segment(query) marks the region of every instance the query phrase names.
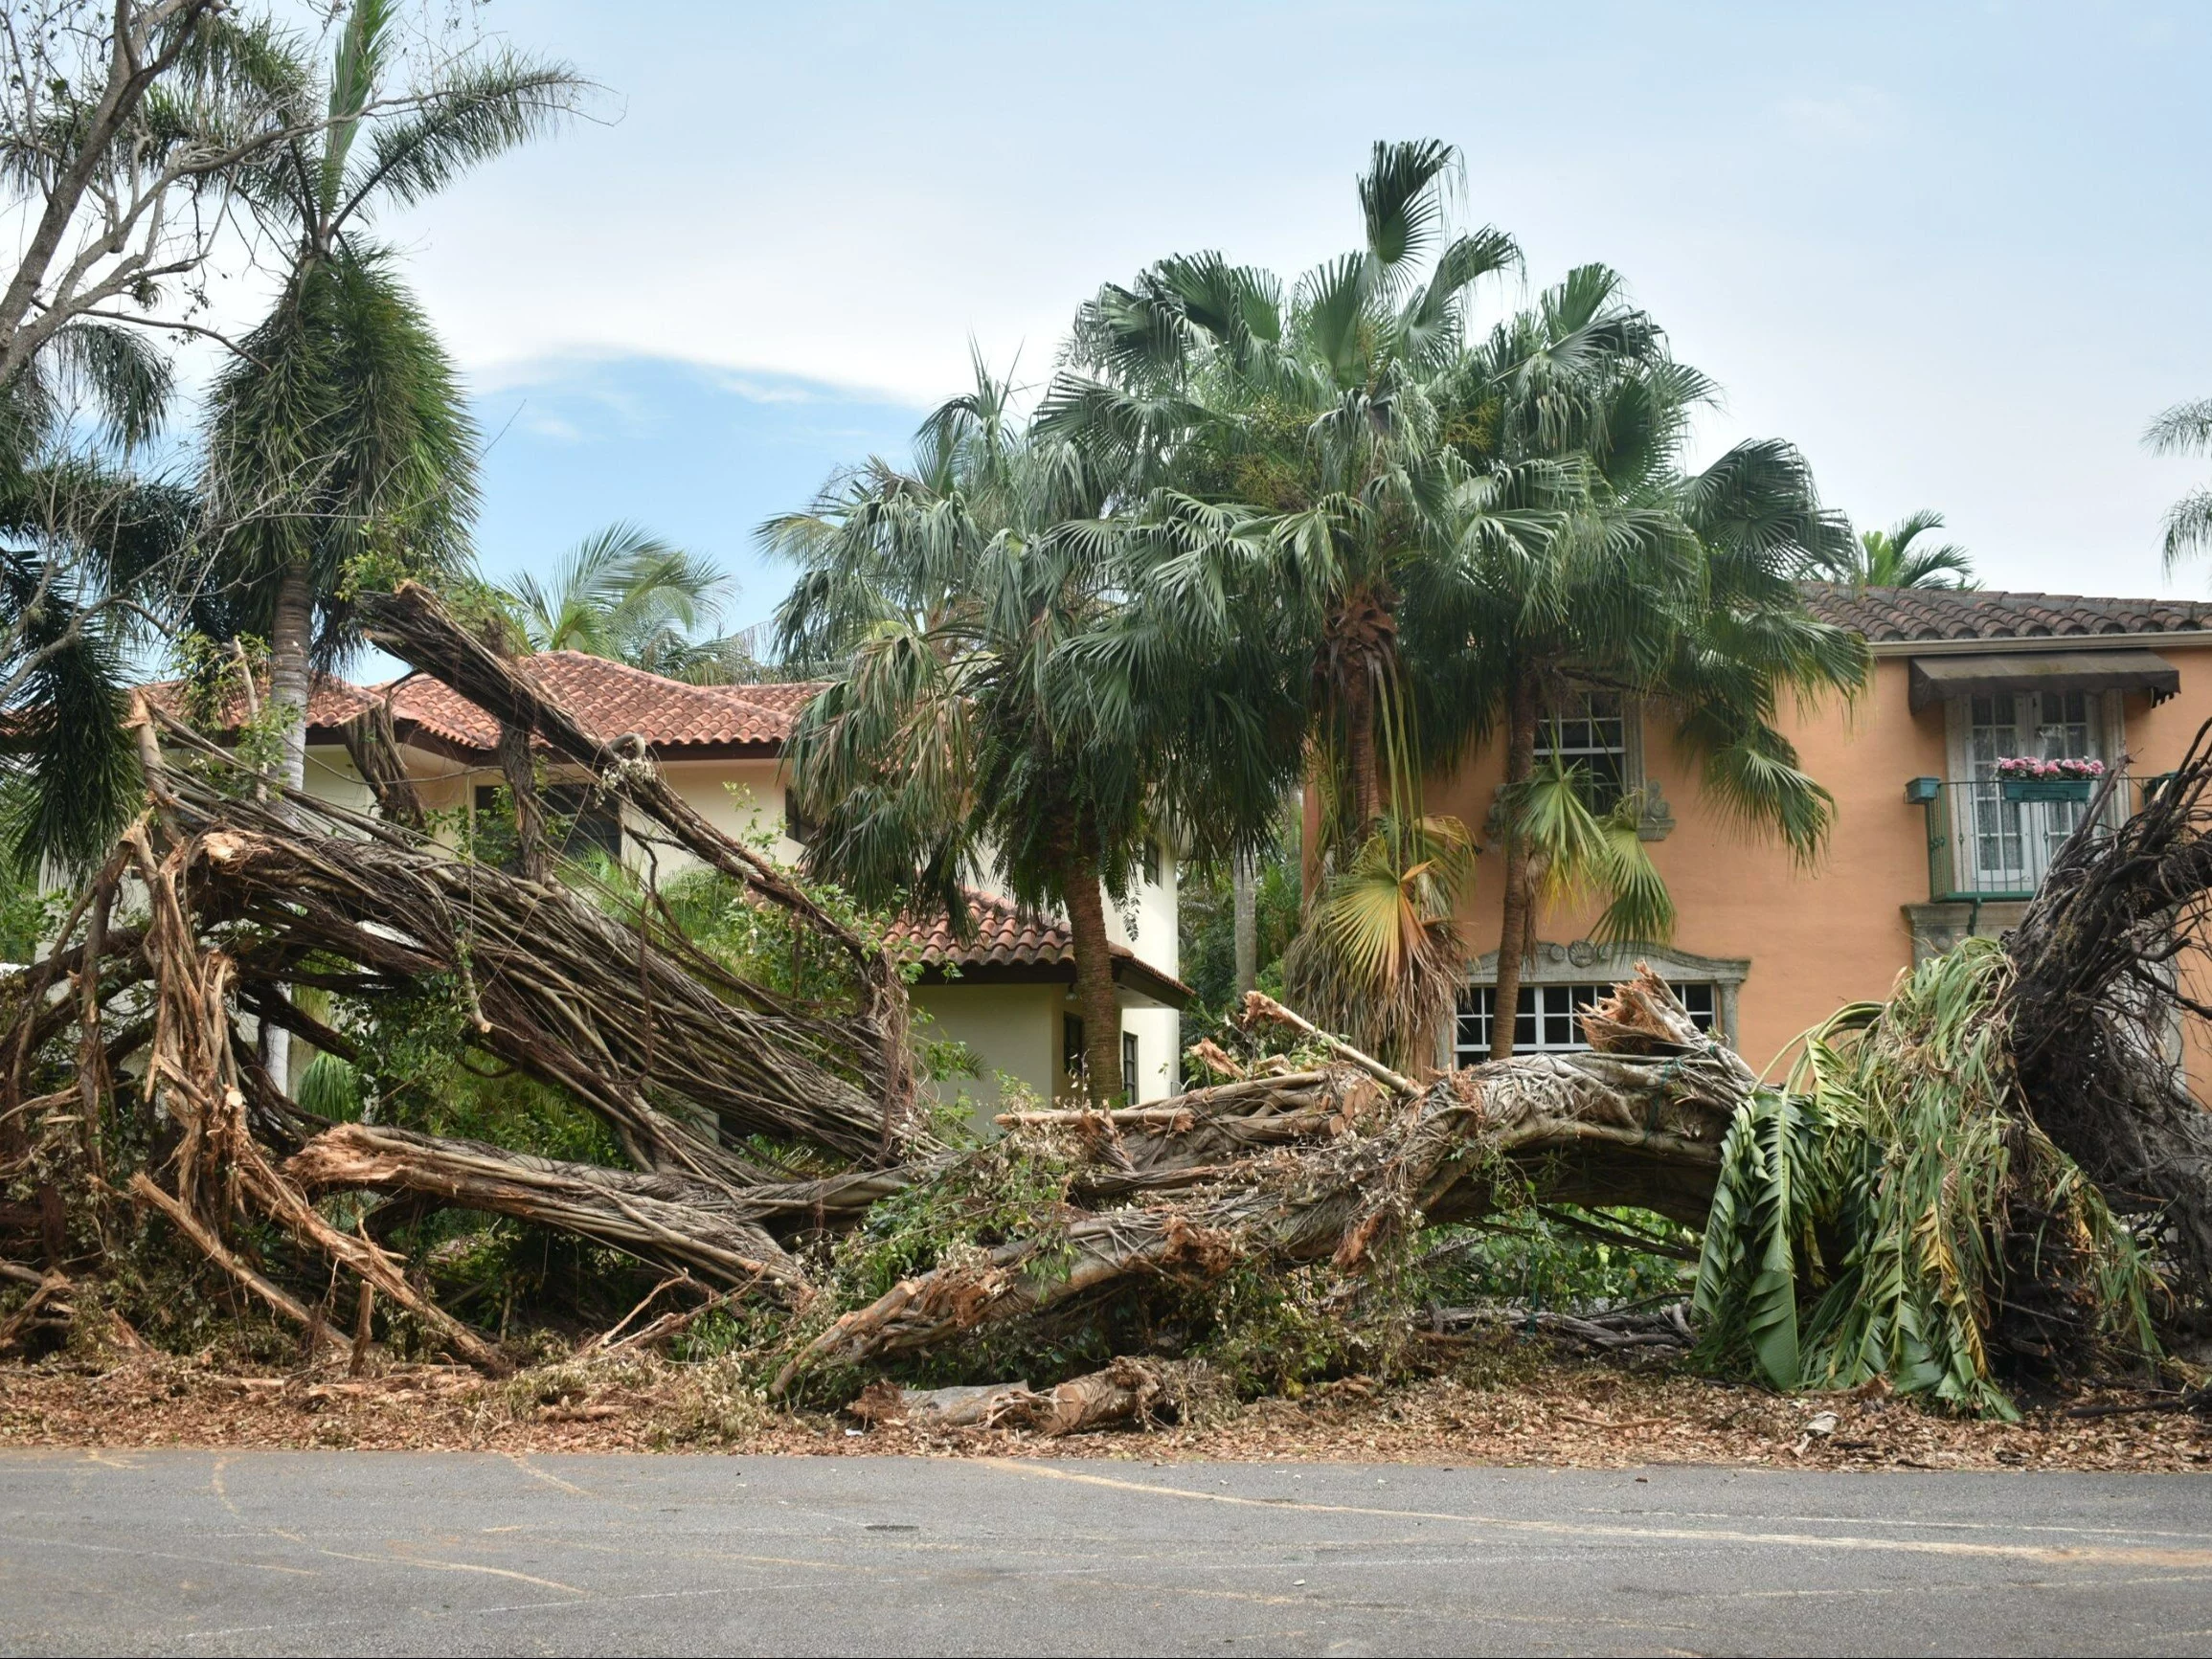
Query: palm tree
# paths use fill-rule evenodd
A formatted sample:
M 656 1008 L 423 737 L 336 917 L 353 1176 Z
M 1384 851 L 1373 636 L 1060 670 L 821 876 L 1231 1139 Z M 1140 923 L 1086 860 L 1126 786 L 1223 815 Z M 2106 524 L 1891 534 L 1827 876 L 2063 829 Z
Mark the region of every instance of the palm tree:
M 2156 418 L 2146 432 L 2144 441 L 2154 454 L 2171 456 L 2200 456 L 2212 454 L 2212 399 L 2200 399 L 2172 406 Z M 2200 486 L 2188 492 L 2168 510 L 2164 523 L 2163 558 L 2169 574 L 2178 565 L 2212 547 L 2212 488 Z
M 1945 527 L 1942 513 L 1923 507 L 1886 529 L 1865 529 L 1842 554 L 1822 559 L 1813 569 L 1828 579 L 1857 587 L 1948 590 L 1969 590 L 1978 586 L 1969 552 L 1957 544 L 1931 545 L 1921 539 Z
M 1580 769 L 1538 754 L 1543 729 L 1577 692 L 1595 689 L 1673 711 L 1679 747 L 1703 758 L 1702 787 L 1736 818 L 1778 835 L 1799 857 L 1814 857 L 1832 820 L 1832 797 L 1805 773 L 1775 723 L 1782 700 L 1855 691 L 1868 672 L 1863 641 L 1809 615 L 1795 578 L 1808 566 L 1841 555 L 1848 527 L 1820 506 L 1808 466 L 1791 445 L 1770 440 L 1742 443 L 1698 474 L 1682 468 L 1692 413 L 1713 395 L 1709 381 L 1671 357 L 1653 320 L 1630 305 L 1617 274 L 1591 265 L 1498 329 L 1463 364 L 1465 407 L 1482 411 L 1474 462 L 1512 499 L 1534 478 L 1555 517 L 1545 536 L 1490 537 L 1465 561 L 1429 565 L 1409 598 L 1409 653 L 1424 684 L 1423 723 L 1441 759 L 1486 736 L 1502 739 L 1502 906 L 1492 1057 L 1510 1056 L 1520 969 L 1545 901 L 1592 889 L 1608 901 L 1599 937 L 1663 940 L 1673 922 L 1672 904 L 1635 834 L 1639 802 L 1627 797 L 1601 814 Z
M 734 584 L 699 558 L 628 523 L 617 523 L 581 541 L 563 557 L 548 587 L 527 572 L 500 591 L 533 651 L 572 650 L 614 660 L 646 671 L 702 684 L 724 681 L 745 653 L 732 637 L 701 634 L 718 619 L 720 607 Z
M 226 612 L 270 642 L 270 702 L 293 712 L 283 769 L 286 782 L 301 782 L 309 663 L 328 668 L 358 643 L 348 592 L 357 580 L 454 573 L 468 562 L 467 528 L 476 503 L 476 432 L 455 371 L 427 319 L 398 278 L 395 254 L 367 235 L 376 209 L 420 203 L 470 168 L 550 129 L 583 85 L 570 70 L 504 55 L 465 60 L 409 91 L 399 115 L 381 114 L 395 52 L 390 0 L 360 0 L 347 20 L 327 82 L 315 94 L 328 113 L 245 174 L 243 188 L 264 226 L 287 250 L 286 277 L 274 307 L 214 384 L 210 404 L 204 486 L 212 530 L 221 550 L 218 584 Z
M 1103 1103 L 1121 1096 L 1120 1025 L 1104 902 L 1126 897 L 1162 833 L 1173 830 L 1202 861 L 1257 848 L 1271 832 L 1296 733 L 1251 680 L 1255 661 L 1217 607 L 1215 629 L 1170 635 L 1177 609 L 1134 603 L 1134 595 L 1210 583 L 1228 561 L 1208 558 L 1208 544 L 1236 536 L 1239 521 L 1181 498 L 1130 496 L 1122 480 L 1065 443 L 1020 430 L 1008 411 L 1008 389 L 978 367 L 976 392 L 947 402 L 924 424 L 911 472 L 876 460 L 835 482 L 810 512 L 770 521 L 761 538 L 801 568 L 778 620 L 784 658 L 841 663 L 827 688 L 810 704 L 791 745 L 794 798 L 817 826 L 806 852 L 809 872 L 838 881 L 871 908 L 908 904 L 969 926 L 965 878 L 987 869 L 1020 904 L 1065 913 L 1072 944 L 1089 1092 Z
M 1537 765 L 1537 737 L 1546 710 L 1576 682 L 1680 699 L 1685 740 L 1705 754 L 1708 787 L 1808 853 L 1826 827 L 1825 800 L 1771 721 L 1778 690 L 1855 684 L 1863 661 L 1848 637 L 1807 617 L 1792 578 L 1846 539 L 1841 521 L 1820 511 L 1802 460 L 1784 444 L 1746 444 L 1694 478 L 1681 469 L 1688 412 L 1711 393 L 1702 376 L 1671 360 L 1656 324 L 1625 303 L 1617 275 L 1591 265 L 1476 342 L 1465 318 L 1471 282 L 1513 262 L 1512 242 L 1495 230 L 1447 239 L 1442 196 L 1455 158 L 1445 146 L 1380 145 L 1360 188 L 1367 245 L 1307 275 L 1284 310 L 1279 281 L 1209 255 L 1161 261 L 1130 287 L 1107 287 L 1079 315 L 1072 368 L 1054 388 L 1047 418 L 1093 448 L 1128 457 L 1203 495 L 1262 510 L 1276 564 L 1267 599 L 1309 661 L 1324 872 L 1296 957 L 1317 1014 L 1345 1028 L 1394 1009 L 1370 1039 L 1410 1063 L 1424 1059 L 1462 970 L 1452 916 L 1466 831 L 1421 812 L 1420 779 L 1485 736 L 1504 735 L 1511 798 L 1504 824 L 1506 927 L 1499 995 L 1510 1003 L 1536 903 L 1582 887 L 1603 892 L 1614 931 L 1663 931 L 1672 914 L 1627 813 L 1589 811 L 1569 772 Z
M 8 863 L 29 875 L 45 863 L 77 870 L 101 860 L 140 801 L 135 748 L 124 729 L 128 657 L 186 584 L 183 556 L 192 518 L 190 492 L 133 473 L 134 455 L 159 425 L 170 388 L 169 364 L 134 330 L 80 321 L 55 332 L 0 391 L 0 715 L 15 737 L 0 753 L 0 824 Z
M 1274 639 L 1285 654 L 1269 679 L 1288 674 L 1305 683 L 1315 762 L 1308 786 L 1324 804 L 1316 861 L 1324 877 L 1315 922 L 1285 968 L 1311 1012 L 1408 1065 L 1425 1061 L 1459 974 L 1452 879 L 1464 870 L 1465 828 L 1423 815 L 1417 801 L 1424 751 L 1400 649 L 1401 605 L 1424 567 L 1462 560 L 1489 541 L 1542 538 L 1547 519 L 1531 478 L 1515 505 L 1468 465 L 1451 400 L 1459 381 L 1471 293 L 1481 279 L 1518 266 L 1516 244 L 1494 227 L 1453 235 L 1445 211 L 1458 158 L 1448 145 L 1378 144 L 1358 190 L 1364 243 L 1290 283 L 1210 253 L 1162 259 L 1126 287 L 1109 284 L 1078 315 L 1068 365 L 1047 399 L 1046 425 L 1149 480 L 1263 514 L 1270 570 L 1246 628 Z
M 1426 142 L 1377 145 L 1358 191 L 1366 234 L 1363 246 L 1312 269 L 1289 288 L 1268 271 L 1231 266 L 1217 253 L 1163 258 L 1127 287 L 1109 284 L 1078 315 L 1070 363 L 1047 400 L 1047 429 L 1133 460 L 1198 495 L 1243 503 L 1269 514 L 1278 565 L 1277 596 L 1298 609 L 1310 664 L 1314 717 L 1337 807 L 1330 839 L 1361 843 L 1383 818 L 1390 782 L 1407 780 L 1411 734 L 1397 649 L 1401 594 L 1417 566 L 1459 553 L 1438 534 L 1439 507 L 1456 495 L 1456 533 L 1469 540 L 1537 533 L 1538 522 L 1483 513 L 1442 404 L 1457 370 L 1471 291 L 1481 279 L 1518 266 L 1516 243 L 1495 228 L 1449 235 L 1444 199 L 1458 161 L 1451 146 Z

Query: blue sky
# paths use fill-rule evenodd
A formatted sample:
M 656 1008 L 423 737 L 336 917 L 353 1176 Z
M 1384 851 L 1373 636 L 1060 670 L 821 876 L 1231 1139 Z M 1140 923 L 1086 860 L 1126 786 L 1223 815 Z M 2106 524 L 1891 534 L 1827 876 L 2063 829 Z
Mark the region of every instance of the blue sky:
M 2145 457 L 2137 436 L 2158 408 L 2212 390 L 2212 336 L 2204 325 L 2212 9 L 2197 5 L 1267 5 L 846 6 L 498 0 L 479 14 L 521 49 L 568 57 L 606 88 L 591 123 L 486 169 L 393 230 L 478 393 L 492 445 L 480 543 L 489 570 L 539 567 L 604 522 L 634 518 L 722 561 L 744 584 L 732 621 L 765 617 L 787 580 L 751 549 L 761 518 L 801 504 L 832 467 L 903 446 L 921 412 L 963 382 L 969 340 L 1037 379 L 1082 295 L 1164 253 L 1209 247 L 1294 273 L 1354 241 L 1353 178 L 1376 137 L 1438 136 L 1466 151 L 1465 219 L 1513 231 L 1540 285 L 1592 258 L 1620 267 L 1685 358 L 1716 376 L 1729 395 L 1703 432 L 1708 450 L 1750 434 L 1788 436 L 1807 449 L 1828 498 L 1865 525 L 1937 506 L 1996 585 L 2100 593 L 2212 590 L 2212 570 L 2160 574 L 2158 514 L 2204 468 Z

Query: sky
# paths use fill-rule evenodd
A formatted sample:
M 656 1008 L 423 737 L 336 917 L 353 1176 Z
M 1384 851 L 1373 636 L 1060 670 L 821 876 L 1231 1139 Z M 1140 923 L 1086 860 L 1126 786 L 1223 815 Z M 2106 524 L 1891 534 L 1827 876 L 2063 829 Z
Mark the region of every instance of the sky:
M 634 520 L 722 563 L 742 586 L 730 621 L 765 618 L 790 579 L 753 541 L 764 517 L 802 506 L 833 468 L 904 451 L 921 415 L 966 382 L 969 348 L 1038 384 L 1079 300 L 1164 254 L 1212 248 L 1292 275 L 1357 242 L 1355 179 L 1377 138 L 1438 137 L 1464 152 L 1460 224 L 1497 223 L 1522 242 L 1530 290 L 1589 260 L 1608 262 L 1727 399 L 1699 429 L 1706 455 L 1749 435 L 1790 437 L 1809 454 L 1826 499 L 1866 527 L 1933 506 L 1994 586 L 2078 593 L 2212 593 L 2212 567 L 2161 572 L 2159 515 L 2212 464 L 2149 457 L 2138 440 L 2157 410 L 2212 392 L 2212 331 L 2205 328 L 2212 10 L 2200 4 L 1462 5 L 768 5 L 690 0 L 488 0 L 476 15 L 516 50 L 568 59 L 599 85 L 588 118 L 386 225 L 471 384 L 489 440 L 479 547 L 489 572 L 548 568 L 570 544 L 613 520 Z M 1503 287 L 1485 296 L 1491 312 L 1526 296 Z

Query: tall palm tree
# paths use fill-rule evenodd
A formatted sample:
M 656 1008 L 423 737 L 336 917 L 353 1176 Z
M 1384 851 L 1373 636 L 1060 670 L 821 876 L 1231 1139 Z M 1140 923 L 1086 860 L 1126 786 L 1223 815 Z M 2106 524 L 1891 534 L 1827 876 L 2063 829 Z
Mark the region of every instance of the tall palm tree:
M 1942 513 L 1923 507 L 1887 528 L 1862 531 L 1853 547 L 1818 562 L 1814 570 L 1829 579 L 1858 587 L 1948 590 L 1967 590 L 1978 586 L 1970 553 L 1954 543 L 1931 544 L 1923 539 L 1945 527 Z
M 2199 399 L 2176 405 L 2158 415 L 2145 433 L 2144 443 L 2156 454 L 2169 456 L 2212 456 L 2212 399 Z M 2212 547 L 2212 487 L 2198 487 L 2188 492 L 2168 510 L 2164 523 L 2163 558 L 2169 573 L 2181 563 Z
M 1384 817 L 1390 782 L 1409 776 L 1411 729 L 1397 651 L 1401 596 L 1417 567 L 1462 552 L 1439 529 L 1439 509 L 1456 501 L 1452 533 L 1468 541 L 1539 533 L 1535 515 L 1492 515 L 1458 453 L 1442 394 L 1456 375 L 1471 292 L 1481 279 L 1518 267 L 1516 243 L 1494 227 L 1452 235 L 1445 208 L 1458 155 L 1440 142 L 1378 144 L 1358 187 L 1364 245 L 1312 269 L 1287 289 L 1277 277 L 1209 253 L 1161 259 L 1128 287 L 1108 284 L 1078 315 L 1069 365 L 1047 399 L 1047 429 L 1131 460 L 1197 495 L 1243 503 L 1270 515 L 1279 599 L 1297 608 L 1308 658 L 1315 722 L 1336 807 L 1330 841 L 1362 843 Z
M 1544 537 L 1488 537 L 1469 559 L 1426 568 L 1409 600 L 1409 648 L 1424 683 L 1424 725 L 1441 758 L 1491 735 L 1504 748 L 1502 908 L 1492 1057 L 1510 1056 L 1520 969 L 1545 899 L 1594 888 L 1608 901 L 1600 936 L 1663 939 L 1673 907 L 1636 837 L 1636 800 L 1597 813 L 1575 768 L 1538 755 L 1542 729 L 1574 692 L 1594 688 L 1673 711 L 1679 747 L 1703 758 L 1702 787 L 1730 814 L 1813 857 L 1832 821 L 1832 797 L 1805 773 L 1776 723 L 1782 701 L 1855 691 L 1868 671 L 1863 641 L 1809 615 L 1795 579 L 1806 567 L 1842 554 L 1848 527 L 1821 506 L 1808 467 L 1794 448 L 1774 440 L 1744 442 L 1699 473 L 1683 468 L 1691 416 L 1713 393 L 1705 378 L 1671 358 L 1653 320 L 1629 304 L 1618 274 L 1590 265 L 1495 331 L 1463 364 L 1465 408 L 1482 412 L 1471 460 L 1513 500 L 1524 479 L 1542 476 L 1554 520 Z
M 465 59 L 409 90 L 398 115 L 383 114 L 385 84 L 397 63 L 391 0 L 360 0 L 347 19 L 327 81 L 315 90 L 319 121 L 246 173 L 242 187 L 265 229 L 286 251 L 285 279 L 273 309 L 216 380 L 210 398 L 204 484 L 209 522 L 222 552 L 218 574 L 227 612 L 270 642 L 271 703 L 293 712 L 283 769 L 288 782 L 301 781 L 309 665 L 331 666 L 357 643 L 348 586 L 364 575 L 447 575 L 465 565 L 476 493 L 476 433 L 456 373 L 430 324 L 399 278 L 395 253 L 369 235 L 377 210 L 421 203 L 468 169 L 547 131 L 573 104 L 583 84 L 572 71 L 502 54 Z
M 1072 944 L 1088 1089 L 1100 1102 L 1121 1096 L 1120 1020 L 1104 904 L 1126 897 L 1163 832 L 1173 832 L 1203 859 L 1256 847 L 1270 831 L 1296 735 L 1249 682 L 1253 661 L 1217 607 L 1217 628 L 1170 636 L 1177 610 L 1133 603 L 1133 595 L 1212 582 L 1226 561 L 1208 559 L 1205 545 L 1237 534 L 1237 521 L 1180 498 L 1144 498 L 1070 445 L 1021 430 L 1008 409 L 1008 389 L 979 369 L 976 392 L 946 403 L 924 425 L 911 471 L 877 460 L 837 482 L 810 512 L 770 521 L 762 540 L 801 567 L 778 620 L 783 656 L 843 665 L 805 712 L 791 747 L 794 798 L 817 826 L 806 852 L 810 871 L 841 882 L 869 906 L 908 904 L 968 927 L 967 877 L 988 870 L 1019 903 L 1065 913 Z M 1212 782 L 1243 793 L 1225 801 L 1209 795 Z
M 573 650 L 611 659 L 651 672 L 702 684 L 725 679 L 739 649 L 730 637 L 706 633 L 719 618 L 720 608 L 734 588 L 733 580 L 701 559 L 629 523 L 614 524 L 580 542 L 564 556 L 548 585 L 526 573 L 500 590 L 533 651 Z

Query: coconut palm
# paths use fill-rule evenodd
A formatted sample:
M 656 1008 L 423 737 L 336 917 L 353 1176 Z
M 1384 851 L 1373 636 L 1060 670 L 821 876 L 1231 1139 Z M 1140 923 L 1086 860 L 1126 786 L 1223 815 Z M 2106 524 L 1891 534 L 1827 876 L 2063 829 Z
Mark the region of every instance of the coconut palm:
M 2157 416 L 2147 430 L 2143 440 L 2153 453 L 2167 456 L 2212 456 L 2212 398 L 2176 404 Z M 2200 487 L 2190 490 L 2167 511 L 2164 523 L 2163 554 L 2167 572 L 2212 547 L 2212 487 Z
M 389 115 L 384 92 L 397 61 L 390 0 L 360 0 L 347 19 L 328 76 L 314 96 L 327 113 L 244 175 L 243 188 L 265 229 L 286 253 L 285 278 L 273 309 L 216 380 L 210 400 L 204 482 L 208 518 L 221 553 L 217 586 L 228 613 L 270 642 L 270 702 L 294 712 L 283 766 L 288 782 L 301 781 L 309 665 L 332 666 L 358 642 L 348 595 L 351 583 L 404 573 L 435 577 L 454 573 L 468 562 L 467 527 L 476 503 L 476 434 L 457 374 L 427 319 L 399 278 L 395 254 L 369 235 L 377 211 L 420 203 L 470 168 L 547 131 L 573 103 L 582 84 L 570 70 L 504 54 L 467 59 L 411 88 Z
M 1971 589 L 1978 585 L 1969 552 L 1954 543 L 1932 544 L 1923 539 L 1945 527 L 1942 513 L 1923 507 L 1885 529 L 1867 529 L 1840 556 L 1822 560 L 1813 568 L 1823 577 L 1856 587 L 1952 590 Z
M 500 590 L 533 651 L 572 650 L 611 659 L 650 672 L 699 683 L 725 680 L 741 650 L 731 637 L 702 633 L 713 625 L 734 583 L 704 561 L 630 523 L 617 523 L 581 541 L 563 557 L 547 585 L 527 573 Z
M 835 482 L 810 512 L 771 520 L 761 537 L 801 569 L 778 620 L 784 658 L 839 663 L 829 686 L 809 705 L 790 748 L 795 800 L 813 824 L 807 868 L 841 883 L 870 907 L 909 906 L 969 926 L 966 880 L 986 873 L 1021 905 L 1065 913 L 1072 938 L 1089 1091 L 1101 1102 L 1121 1096 L 1120 1021 L 1104 905 L 1126 898 L 1163 833 L 1174 833 L 1202 859 L 1252 850 L 1268 836 L 1296 747 L 1295 707 L 1250 680 L 1254 655 L 1234 638 L 1226 605 L 1212 633 L 1164 634 L 1177 611 L 1133 604 L 1132 594 L 1215 584 L 1235 560 L 1209 556 L 1209 544 L 1236 537 L 1241 521 L 1180 498 L 1130 498 L 1121 480 L 1068 444 L 1022 431 L 1008 410 L 1008 388 L 979 369 L 976 391 L 943 405 L 924 426 L 911 471 L 877 460 Z M 1223 801 L 1215 785 L 1245 791 Z

